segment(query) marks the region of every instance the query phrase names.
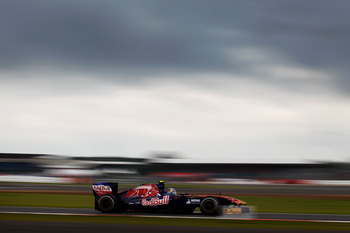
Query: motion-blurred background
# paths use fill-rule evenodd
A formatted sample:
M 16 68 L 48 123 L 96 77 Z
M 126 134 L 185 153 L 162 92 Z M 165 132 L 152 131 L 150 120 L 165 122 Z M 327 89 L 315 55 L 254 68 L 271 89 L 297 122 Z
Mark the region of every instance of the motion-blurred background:
M 349 77 L 349 26 L 348 1 L 315 0 L 300 2 L 286 0 L 278 1 L 161 1 L 157 0 L 143 1 L 42 1 L 5 1 L 0 2 L 0 104 L 1 108 L 0 135 L 0 172 L 4 174 L 32 174 L 51 177 L 134 177 L 155 174 L 189 180 L 229 179 L 320 180 L 349 180 L 350 145 L 349 122 L 350 116 Z
M 118 157 L 73 157 L 53 155 L 21 154 L 0 154 L 0 181 L 15 182 L 21 182 L 26 181 L 42 183 L 90 183 L 104 181 L 115 181 L 129 183 L 154 182 L 158 179 L 165 179 L 172 182 L 227 184 L 295 184 L 324 185 L 350 185 L 350 164 L 345 162 L 341 163 L 328 162 L 296 163 L 220 163 L 220 161 L 213 163 L 205 163 L 190 161 L 179 157 L 175 154 L 152 154 L 147 157 L 140 158 Z

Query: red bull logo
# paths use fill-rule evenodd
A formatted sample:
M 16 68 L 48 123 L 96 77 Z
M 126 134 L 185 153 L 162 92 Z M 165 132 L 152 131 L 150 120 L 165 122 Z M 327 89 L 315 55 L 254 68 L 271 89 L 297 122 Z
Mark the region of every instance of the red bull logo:
M 93 189 L 97 194 L 97 195 L 101 196 L 105 194 L 109 194 L 112 193 L 112 189 L 108 186 L 104 185 L 93 185 Z
M 164 196 L 163 199 L 155 198 L 151 198 L 149 201 L 145 199 L 142 200 L 142 205 L 145 206 L 153 206 L 164 205 L 169 204 L 169 196 Z

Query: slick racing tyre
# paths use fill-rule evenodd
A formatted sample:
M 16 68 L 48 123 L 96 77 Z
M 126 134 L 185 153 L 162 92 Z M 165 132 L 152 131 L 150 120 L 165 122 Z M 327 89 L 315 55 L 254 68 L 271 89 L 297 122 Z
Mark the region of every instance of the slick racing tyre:
M 218 215 L 220 211 L 219 202 L 217 198 L 211 197 L 205 197 L 200 204 L 200 209 L 203 214 L 208 215 Z
M 98 201 L 98 207 L 100 211 L 104 213 L 108 213 L 113 212 L 114 207 L 116 202 L 116 199 L 114 195 L 103 195 Z

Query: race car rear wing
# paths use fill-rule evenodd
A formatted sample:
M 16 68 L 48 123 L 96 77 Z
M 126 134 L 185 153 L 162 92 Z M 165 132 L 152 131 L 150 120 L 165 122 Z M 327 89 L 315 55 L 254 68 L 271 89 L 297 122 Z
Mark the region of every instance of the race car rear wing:
M 104 195 L 107 194 L 113 194 L 115 197 L 118 193 L 118 183 L 111 183 L 109 182 L 105 183 L 106 182 L 102 183 L 94 184 L 92 186 L 93 192 L 95 196 L 95 197 L 99 197 Z

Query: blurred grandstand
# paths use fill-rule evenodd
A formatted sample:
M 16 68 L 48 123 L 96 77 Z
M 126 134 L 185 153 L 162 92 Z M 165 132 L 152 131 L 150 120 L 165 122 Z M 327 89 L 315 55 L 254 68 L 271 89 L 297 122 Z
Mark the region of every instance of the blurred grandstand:
M 0 153 L 0 171 L 1 177 L 0 181 L 15 181 L 9 177 L 21 175 L 36 177 L 45 177 L 49 178 L 50 182 L 54 182 L 54 178 L 61 178 L 59 182 L 64 178 L 64 182 L 89 182 L 92 180 L 104 180 L 108 179 L 129 180 L 144 180 L 148 178 L 165 178 L 172 181 L 211 182 L 240 182 L 242 183 L 261 182 L 295 184 L 309 183 L 311 181 L 321 183 L 324 181 L 336 180 L 343 183 L 350 183 L 350 163 L 313 162 L 293 164 L 287 163 L 283 164 L 263 163 L 212 163 L 190 162 L 171 155 L 156 154 L 149 158 L 105 157 L 72 157 L 56 155 L 28 154 Z

